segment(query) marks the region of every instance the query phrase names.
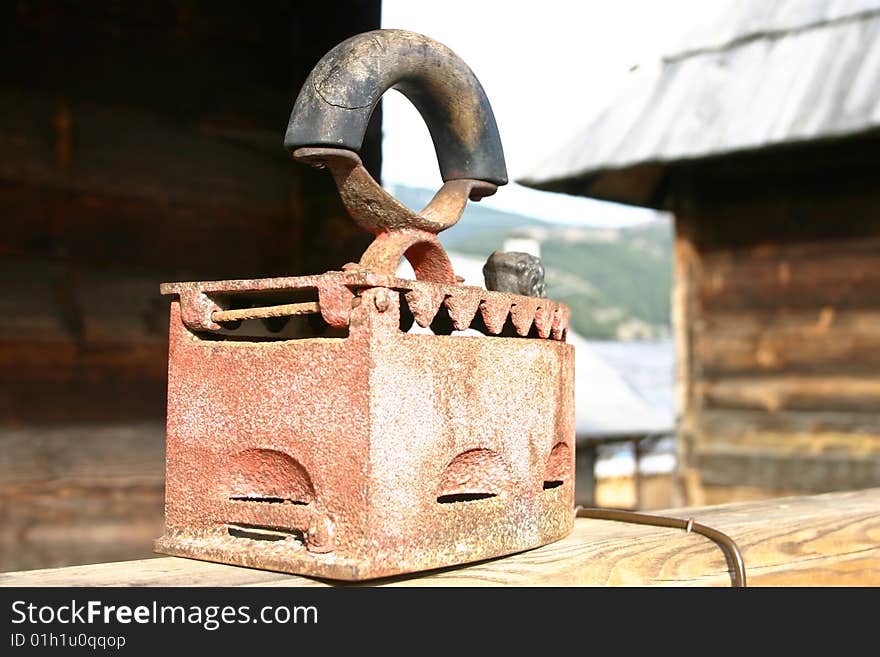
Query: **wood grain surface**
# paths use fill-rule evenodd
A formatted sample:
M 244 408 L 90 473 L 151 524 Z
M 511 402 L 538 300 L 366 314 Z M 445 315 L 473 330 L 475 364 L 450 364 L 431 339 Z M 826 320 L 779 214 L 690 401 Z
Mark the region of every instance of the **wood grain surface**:
M 662 512 L 679 517 L 690 517 L 730 535 L 743 551 L 749 586 L 880 586 L 880 488 Z M 654 586 L 729 586 L 732 578 L 723 552 L 714 541 L 678 530 L 579 518 L 570 537 L 525 553 L 465 566 L 365 583 L 369 585 L 418 586 Z M 302 577 L 177 558 L 159 558 L 144 560 L 0 574 L 0 586 L 324 586 L 332 584 Z
M 755 489 L 764 499 L 795 490 L 800 495 L 880 486 L 880 368 L 880 222 L 875 211 L 876 191 L 855 173 L 862 165 L 863 145 L 853 149 L 823 149 L 840 167 L 830 171 L 827 159 L 798 163 L 806 168 L 794 170 L 782 159 L 766 153 L 753 159 L 764 161 L 762 175 L 742 160 L 720 168 L 708 164 L 677 182 L 674 312 L 677 363 L 677 397 L 680 482 L 688 504 L 706 504 L 711 500 L 742 501 L 745 488 Z

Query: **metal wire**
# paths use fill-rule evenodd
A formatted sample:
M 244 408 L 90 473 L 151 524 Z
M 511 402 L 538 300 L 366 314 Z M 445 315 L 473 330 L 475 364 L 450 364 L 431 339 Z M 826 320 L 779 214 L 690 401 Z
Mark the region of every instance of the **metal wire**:
M 707 537 L 720 546 L 733 570 L 733 587 L 746 587 L 746 573 L 744 561 L 741 552 L 732 538 L 720 531 L 697 522 L 690 518 L 686 520 L 678 518 L 645 514 L 634 512 L 608 509 L 588 508 L 577 506 L 575 509 L 577 517 L 616 521 L 638 524 L 682 529 L 689 533 L 694 532 Z
M 305 302 L 272 306 L 248 308 L 231 310 L 220 310 L 212 312 L 212 321 L 219 323 L 264 318 L 268 318 L 320 313 L 320 307 L 318 302 Z

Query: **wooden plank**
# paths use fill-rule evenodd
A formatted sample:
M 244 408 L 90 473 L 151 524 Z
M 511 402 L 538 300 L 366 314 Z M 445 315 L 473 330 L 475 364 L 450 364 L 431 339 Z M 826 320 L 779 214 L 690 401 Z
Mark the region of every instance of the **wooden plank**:
M 0 259 L 0 277 L 4 282 L 4 292 L 0 297 L 0 341 L 44 342 L 49 341 L 74 341 L 81 345 L 106 343 L 167 342 L 168 299 L 159 294 L 158 277 L 143 271 L 122 269 L 110 272 L 100 267 L 72 267 L 62 262 L 50 262 L 45 259 L 8 257 Z
M 666 512 L 679 517 L 691 517 L 728 534 L 741 546 L 750 585 L 851 585 L 880 586 L 880 489 L 865 490 Z M 703 537 L 678 530 L 641 526 L 601 520 L 577 519 L 572 535 L 548 546 L 491 561 L 446 570 L 379 581 L 382 586 L 596 586 L 601 585 L 658 586 L 730 586 L 731 576 L 723 553 L 715 543 Z M 325 586 L 329 583 L 306 578 L 174 558 L 0 574 L 0 586 Z
M 5 528 L 0 534 L 0 569 L 18 569 L 146 557 L 150 555 L 150 543 L 162 530 L 164 502 L 164 422 L 109 426 L 103 424 L 62 427 L 31 427 L 0 430 L 0 524 Z
M 100 107 L 68 101 L 62 104 L 54 97 L 43 97 L 27 92 L 5 91 L 0 94 L 0 178 L 9 181 L 125 198 L 145 198 L 168 203 L 201 203 L 236 209 L 275 210 L 288 208 L 289 178 L 299 172 L 280 143 L 281 132 L 239 131 L 237 139 L 155 116 L 143 110 L 120 107 Z
M 283 107 L 317 59 L 302 61 L 304 53 L 291 38 L 290 27 L 301 19 L 294 4 L 262 3 L 258 9 L 231 5 L 210 7 L 184 3 L 178 8 L 168 6 L 131 15 L 128 10 L 110 9 L 106 4 L 73 3 L 33 6 L 22 2 L 8 18 L 10 28 L 6 34 L 5 53 L 13 65 L 3 74 L 7 85 L 42 89 L 54 95 L 151 108 L 158 113 L 187 117 L 236 114 L 260 126 L 276 126 L 280 117 L 273 109 Z M 336 42 L 330 34 L 337 26 L 335 21 L 327 21 L 332 26 L 313 25 L 314 39 L 323 42 L 325 51 Z M 348 9 L 359 20 L 364 20 L 364 12 L 354 5 Z M 378 27 L 378 22 L 369 22 L 363 29 Z
M 705 311 L 794 308 L 799 309 L 821 309 L 824 305 L 836 308 L 880 308 L 880 250 L 866 251 L 861 248 L 865 245 L 847 242 L 827 249 L 821 256 L 814 255 L 811 249 L 804 251 L 800 245 L 780 245 L 756 247 L 745 254 L 732 251 L 722 251 L 703 254 L 699 293 L 701 303 Z M 865 241 L 877 245 L 880 240 L 866 237 Z
M 162 533 L 164 500 L 164 487 L 162 479 L 151 478 L 102 476 L 88 479 L 67 479 L 0 485 L 0 517 L 4 530 L 0 536 L 0 569 L 29 568 L 149 557 L 151 541 Z
M 694 247 L 703 254 L 736 250 L 746 254 L 757 248 L 775 248 L 781 245 L 795 245 L 799 248 L 822 250 L 840 240 L 852 240 L 848 248 L 854 248 L 859 240 L 876 238 L 880 233 L 880 217 L 876 214 L 877 192 L 867 164 L 879 141 L 874 137 L 861 139 L 848 145 L 846 149 L 861 148 L 863 158 L 856 168 L 841 175 L 841 168 L 831 172 L 827 159 L 818 167 L 814 161 L 815 175 L 806 178 L 778 176 L 779 171 L 768 171 L 763 175 L 750 175 L 749 180 L 731 184 L 731 178 L 736 172 L 730 167 L 720 179 L 705 175 L 712 163 L 687 168 L 682 179 L 673 182 L 676 192 L 676 218 L 694 226 Z M 771 155 L 765 151 L 755 155 L 746 168 L 766 163 Z
M 857 457 L 880 453 L 880 415 L 871 412 L 857 413 L 793 411 L 766 412 L 762 411 L 721 409 L 704 409 L 699 411 L 699 429 L 695 445 L 702 447 L 716 446 L 740 449 L 745 452 L 753 449 L 765 452 L 812 454 L 833 453 Z
M 760 312 L 748 311 L 726 312 L 706 312 L 695 335 L 695 346 L 704 376 L 715 377 L 730 374 L 781 373 L 875 373 L 880 371 L 880 311 L 837 310 L 828 306 L 809 310 Z
M 0 344 L 0 382 L 5 392 L 0 398 L 0 424 L 8 426 L 27 424 L 44 425 L 48 423 L 87 422 L 136 422 L 143 419 L 160 419 L 164 416 L 167 363 L 167 346 L 159 342 L 124 342 L 80 345 L 72 341 L 7 341 Z
M 865 376 L 781 375 L 777 376 L 725 378 L 714 380 L 701 380 L 696 382 L 697 392 L 704 407 L 765 410 L 773 412 L 785 410 L 875 412 L 880 406 L 880 376 Z
M 755 486 L 738 485 L 732 486 L 717 486 L 703 482 L 700 489 L 707 505 L 716 505 L 729 503 L 732 498 L 740 502 L 751 502 L 784 497 L 799 496 L 805 493 L 801 490 L 787 490 L 777 485 L 771 488 Z
M 695 422 L 696 398 L 695 383 L 699 365 L 695 347 L 695 335 L 698 328 L 697 316 L 699 305 L 697 296 L 699 263 L 699 255 L 694 246 L 693 233 L 695 225 L 676 219 L 675 226 L 676 231 L 674 245 L 674 285 L 672 293 L 672 320 L 675 342 L 675 390 L 674 407 L 676 419 L 677 483 L 676 489 L 680 491 L 686 502 L 693 504 L 702 504 L 698 475 L 690 455 L 694 432 L 697 427 Z
M 109 425 L 104 423 L 91 425 L 6 428 L 0 430 L 0 484 L 25 483 L 39 481 L 74 480 L 85 481 L 102 477 L 113 477 L 163 483 L 164 473 L 165 422 L 161 421 Z
M 815 454 L 781 453 L 774 451 L 727 449 L 714 445 L 710 447 L 694 447 L 693 457 L 700 472 L 701 481 L 704 485 L 725 486 L 749 486 L 762 488 L 766 491 L 785 490 L 809 493 L 863 488 L 880 485 L 880 455 L 855 457 L 844 454 Z

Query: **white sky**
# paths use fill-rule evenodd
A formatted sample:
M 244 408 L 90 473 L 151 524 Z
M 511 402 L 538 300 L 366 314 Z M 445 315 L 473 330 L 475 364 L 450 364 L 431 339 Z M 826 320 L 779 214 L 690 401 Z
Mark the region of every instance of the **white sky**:
M 631 67 L 672 51 L 700 14 L 711 10 L 712 0 L 506 0 L 382 0 L 382 27 L 406 29 L 424 34 L 446 44 L 471 67 L 487 93 L 499 127 L 511 182 L 551 154 L 554 146 L 572 138 L 584 124 L 618 94 Z M 402 184 L 436 189 L 442 183 L 428 131 L 418 113 L 401 94 L 393 92 L 384 95 L 383 184 Z M 552 220 L 607 226 L 629 225 L 654 218 L 653 211 L 564 195 L 539 192 L 511 183 L 481 204 Z

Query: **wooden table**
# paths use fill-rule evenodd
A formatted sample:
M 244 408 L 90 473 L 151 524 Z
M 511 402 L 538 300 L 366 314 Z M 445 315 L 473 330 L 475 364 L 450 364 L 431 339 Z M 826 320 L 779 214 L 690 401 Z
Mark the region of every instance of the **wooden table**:
M 727 533 L 739 544 L 746 564 L 749 585 L 779 586 L 802 585 L 880 586 L 880 488 L 866 490 L 660 512 L 665 515 L 689 517 Z M 732 582 L 723 552 L 715 543 L 699 535 L 678 530 L 578 518 L 572 535 L 556 543 L 515 555 L 461 567 L 378 581 L 370 584 L 401 586 L 593 586 L 616 585 L 728 586 Z M 0 574 L 0 586 L 326 586 L 330 583 L 295 576 L 178 558 L 151 559 Z

